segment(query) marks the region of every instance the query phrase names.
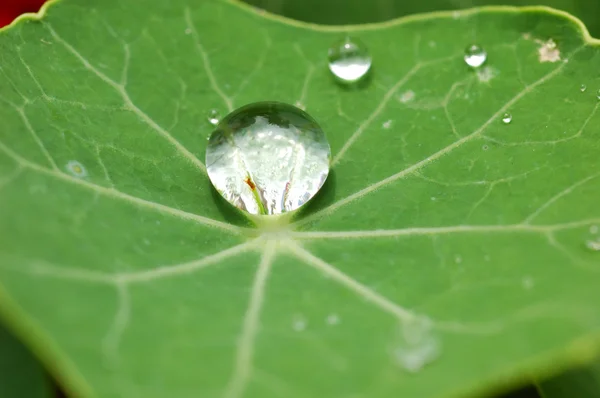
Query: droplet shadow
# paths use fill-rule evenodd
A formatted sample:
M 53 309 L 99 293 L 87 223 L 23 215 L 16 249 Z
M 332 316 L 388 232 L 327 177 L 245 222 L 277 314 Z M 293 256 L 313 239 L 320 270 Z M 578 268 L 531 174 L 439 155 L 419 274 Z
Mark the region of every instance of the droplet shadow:
M 368 72 L 359 80 L 355 82 L 345 82 L 336 77 L 330 72 L 330 79 L 334 82 L 336 86 L 347 92 L 366 90 L 372 83 L 374 73 L 372 65 Z
M 225 220 L 227 222 L 233 225 L 244 227 L 253 227 L 254 225 L 249 218 L 244 215 L 243 212 L 231 204 L 224 198 L 222 197 L 214 187 L 210 186 L 211 194 L 214 202 L 217 208 Z

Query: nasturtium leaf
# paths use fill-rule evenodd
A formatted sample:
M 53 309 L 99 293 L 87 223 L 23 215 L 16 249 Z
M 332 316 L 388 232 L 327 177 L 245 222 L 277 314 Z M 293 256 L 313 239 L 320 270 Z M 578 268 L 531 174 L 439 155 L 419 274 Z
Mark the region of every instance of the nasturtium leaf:
M 455 397 L 502 388 L 591 359 L 600 342 L 600 252 L 596 250 L 600 217 L 600 135 L 599 126 L 600 49 L 581 24 L 569 15 L 544 8 L 487 8 L 458 13 L 440 13 L 361 27 L 321 27 L 275 18 L 236 2 L 222 1 L 116 1 L 90 2 L 73 0 L 49 5 L 42 20 L 26 18 L 1 33 L 0 239 L 1 312 L 8 321 L 29 332 L 20 336 L 50 364 L 75 396 L 124 397 Z M 325 130 L 332 148 L 332 170 L 322 191 L 298 215 L 249 219 L 224 202 L 210 185 L 202 160 L 212 126 L 205 119 L 212 108 L 224 114 L 242 105 L 262 100 L 281 101 L 302 106 Z M 366 43 L 374 60 L 369 79 L 351 88 L 337 85 L 327 67 L 327 47 L 349 33 Z M 475 42 L 487 51 L 487 62 L 474 71 L 463 62 L 464 49 Z M 500 121 L 506 111 L 513 115 L 510 125 Z
M 538 390 L 542 398 L 569 398 L 573 397 L 584 398 L 592 398 L 600 396 L 600 362 L 597 361 L 586 367 L 580 367 L 566 372 L 547 381 L 543 382 L 538 385 Z
M 0 324 L 0 396 L 7 397 L 46 398 L 51 397 L 49 380 L 47 379 L 43 369 L 29 351 L 4 327 Z

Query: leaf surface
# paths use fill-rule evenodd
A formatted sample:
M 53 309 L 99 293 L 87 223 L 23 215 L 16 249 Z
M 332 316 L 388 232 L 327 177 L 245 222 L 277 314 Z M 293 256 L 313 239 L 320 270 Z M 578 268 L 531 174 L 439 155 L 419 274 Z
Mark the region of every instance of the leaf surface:
M 517 383 L 524 377 L 585 360 L 598 348 L 600 252 L 594 251 L 600 222 L 599 103 L 600 50 L 581 25 L 568 15 L 542 8 L 489 8 L 456 14 L 441 13 L 362 27 L 318 27 L 275 18 L 237 3 L 218 1 L 153 1 L 140 8 L 133 2 L 107 1 L 90 10 L 86 1 L 64 1 L 48 7 L 44 21 L 25 19 L 0 35 L 0 117 L 3 121 L 0 143 L 0 270 L 2 314 L 25 333 L 21 336 L 64 378 L 67 389 L 80 396 L 127 397 L 457 397 Z M 210 127 L 206 119 L 211 108 L 225 112 L 260 99 L 303 105 L 327 133 L 333 152 L 332 172 L 321 194 L 300 214 L 268 224 L 248 219 L 219 199 L 208 181 L 202 160 Z M 368 81 L 351 90 L 335 84 L 326 66 L 327 46 L 349 32 L 368 44 L 375 64 Z M 463 61 L 464 48 L 475 41 L 488 51 L 488 63 L 478 71 L 470 70 Z M 513 122 L 500 121 L 508 111 Z

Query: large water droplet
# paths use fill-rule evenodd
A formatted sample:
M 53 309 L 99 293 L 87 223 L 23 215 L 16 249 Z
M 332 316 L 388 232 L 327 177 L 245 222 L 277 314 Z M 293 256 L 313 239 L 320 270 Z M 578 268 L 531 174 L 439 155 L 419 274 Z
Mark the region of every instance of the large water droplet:
M 432 332 L 432 323 L 430 319 L 425 317 L 419 317 L 405 322 L 402 327 L 403 340 L 401 344 L 395 348 L 394 355 L 399 364 L 406 370 L 413 373 L 419 371 L 425 366 L 435 360 L 440 355 L 441 349 L 439 341 Z
M 358 81 L 367 74 L 371 66 L 372 60 L 367 48 L 361 41 L 355 38 L 346 37 L 343 41 L 337 42 L 329 49 L 328 54 L 329 69 L 340 81 L 350 83 Z
M 477 45 L 471 45 L 465 50 L 464 59 L 467 64 L 471 67 L 476 68 L 480 67 L 485 62 L 487 58 L 487 54 L 484 49 Z
M 221 117 L 219 111 L 215 109 L 211 109 L 208 113 L 207 118 L 208 122 L 211 124 L 216 126 L 219 122 Z
M 508 124 L 511 123 L 512 119 L 512 115 L 509 113 L 504 113 L 503 118 L 502 116 L 502 121 L 504 124 Z
M 330 147 L 325 135 L 315 120 L 303 111 L 291 105 L 275 102 L 259 102 L 239 108 L 223 118 L 210 136 L 206 152 L 206 163 L 208 176 L 217 190 L 224 198 L 235 206 L 252 214 L 279 214 L 295 210 L 304 204 L 315 195 L 324 183 L 329 172 Z

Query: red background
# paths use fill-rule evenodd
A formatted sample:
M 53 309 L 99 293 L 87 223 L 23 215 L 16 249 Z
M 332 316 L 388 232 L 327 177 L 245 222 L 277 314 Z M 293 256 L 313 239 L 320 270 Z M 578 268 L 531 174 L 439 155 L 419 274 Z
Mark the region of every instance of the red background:
M 45 0 L 0 0 L 0 27 L 7 25 L 20 15 L 27 12 L 37 12 L 40 8 L 44 1 Z

